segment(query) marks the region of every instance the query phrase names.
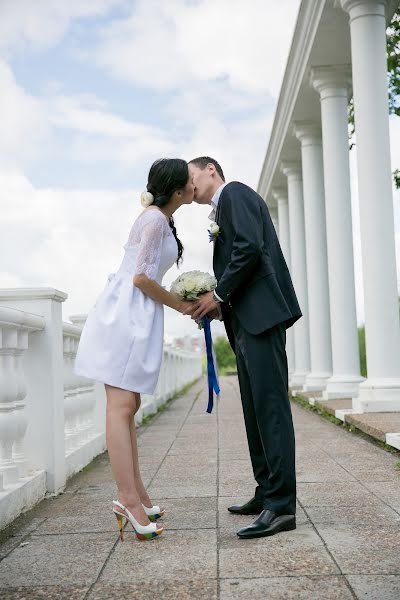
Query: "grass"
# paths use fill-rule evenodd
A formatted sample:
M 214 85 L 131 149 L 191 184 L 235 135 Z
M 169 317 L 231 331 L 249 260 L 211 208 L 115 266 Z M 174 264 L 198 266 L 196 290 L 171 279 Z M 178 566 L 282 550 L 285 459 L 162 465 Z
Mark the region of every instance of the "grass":
M 360 359 L 360 371 L 362 376 L 366 378 L 367 376 L 367 365 L 366 356 L 365 333 L 365 328 L 366 327 L 362 326 L 358 328 L 359 353 Z

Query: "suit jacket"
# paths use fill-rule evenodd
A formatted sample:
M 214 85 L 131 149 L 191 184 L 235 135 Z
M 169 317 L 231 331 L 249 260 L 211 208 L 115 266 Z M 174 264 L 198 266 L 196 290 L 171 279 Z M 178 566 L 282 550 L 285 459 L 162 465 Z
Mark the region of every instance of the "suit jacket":
M 233 312 L 239 320 L 242 327 L 252 334 L 256 335 L 280 323 L 285 323 L 286 328 L 292 326 L 302 315 L 293 286 L 290 274 L 277 237 L 267 206 L 262 197 L 249 187 L 239 182 L 230 182 L 222 190 L 215 217 L 220 229 L 214 245 L 213 263 L 214 271 L 218 283 L 215 291 L 223 301 L 221 307 L 224 319 L 229 321 L 229 311 Z

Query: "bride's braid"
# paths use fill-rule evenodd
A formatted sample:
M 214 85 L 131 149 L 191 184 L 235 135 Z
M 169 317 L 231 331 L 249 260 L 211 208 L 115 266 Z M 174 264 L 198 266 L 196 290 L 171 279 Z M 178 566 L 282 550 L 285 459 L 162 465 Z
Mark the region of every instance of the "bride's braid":
M 169 220 L 169 224 L 172 230 L 174 236 L 176 240 L 178 248 L 178 253 L 177 266 L 179 266 L 179 263 L 182 259 L 183 249 L 183 245 L 177 235 L 177 231 L 175 226 L 173 217 L 172 216 Z
M 160 159 L 154 162 L 148 175 L 147 191 L 151 193 L 154 197 L 154 205 L 161 208 L 167 205 L 175 191 L 182 189 L 186 186 L 189 176 L 188 166 L 185 160 L 179 159 Z M 178 257 L 176 263 L 178 267 L 182 258 L 183 250 L 183 246 L 178 237 L 173 217 L 169 218 L 169 225 L 176 240 L 178 248 Z

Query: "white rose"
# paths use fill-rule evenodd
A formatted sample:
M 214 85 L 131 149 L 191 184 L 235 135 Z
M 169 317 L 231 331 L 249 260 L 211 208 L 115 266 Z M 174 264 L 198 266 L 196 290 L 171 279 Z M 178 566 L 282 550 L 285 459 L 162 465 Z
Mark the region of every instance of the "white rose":
M 141 202 L 142 206 L 146 208 L 151 205 L 154 201 L 154 197 L 153 194 L 147 191 L 145 191 L 141 193 Z
M 183 282 L 179 282 L 175 289 L 175 292 L 178 296 L 183 297 L 185 296 L 185 292 L 186 292 L 185 286 Z
M 215 235 L 216 234 L 218 234 L 220 229 L 217 223 L 213 222 L 211 222 L 210 227 L 210 232 Z
M 191 292 L 195 290 L 196 288 L 196 280 L 195 282 L 194 278 L 187 278 L 185 282 L 185 288 L 187 292 Z
M 202 289 L 207 291 L 211 291 L 216 286 L 216 282 L 215 277 L 211 275 L 208 273 L 203 273 L 202 276 L 201 281 Z

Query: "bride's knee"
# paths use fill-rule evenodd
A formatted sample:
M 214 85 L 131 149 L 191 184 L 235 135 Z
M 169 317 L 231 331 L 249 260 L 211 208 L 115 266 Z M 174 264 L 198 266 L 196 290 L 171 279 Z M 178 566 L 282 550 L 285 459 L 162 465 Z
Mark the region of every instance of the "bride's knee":
M 133 392 L 129 392 L 125 390 L 114 388 L 111 393 L 107 394 L 106 414 L 108 418 L 115 416 L 117 418 L 122 418 L 128 421 L 135 415 L 138 409 L 137 394 Z

